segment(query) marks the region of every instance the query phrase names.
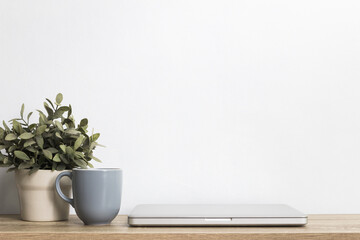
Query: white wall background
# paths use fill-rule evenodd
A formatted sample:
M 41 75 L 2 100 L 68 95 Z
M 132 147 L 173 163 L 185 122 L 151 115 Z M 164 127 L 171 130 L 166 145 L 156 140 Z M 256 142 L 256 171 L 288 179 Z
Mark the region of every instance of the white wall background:
M 26 102 L 26 111 L 40 108 L 45 97 L 54 98 L 57 92 L 64 93 L 64 103 L 71 103 L 77 120 L 88 116 L 90 126 L 102 134 L 99 141 L 108 148 L 97 150 L 97 155 L 105 162 L 95 166 L 120 167 L 124 170 L 124 188 L 121 214 L 127 214 L 136 204 L 147 203 L 288 203 L 307 213 L 360 213 L 360 13 L 360 2 L 355 0 L 338 1 L 320 0 L 283 1 L 251 0 L 244 1 L 230 0 L 99 0 L 95 1 L 83 0 L 0 0 L 0 120 L 16 117 L 22 103 Z M 13 176 L 2 169 L 0 175 L 0 213 L 18 212 Z

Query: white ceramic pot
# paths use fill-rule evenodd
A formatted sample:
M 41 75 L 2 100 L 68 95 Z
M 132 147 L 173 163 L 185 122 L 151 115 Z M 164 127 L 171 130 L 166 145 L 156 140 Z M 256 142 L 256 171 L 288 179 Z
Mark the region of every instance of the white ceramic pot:
M 61 199 L 56 192 L 55 187 L 55 179 L 62 171 L 39 170 L 29 175 L 29 170 L 23 169 L 21 170 L 16 170 L 15 175 L 19 197 L 21 214 L 21 219 L 28 221 L 56 221 L 67 220 L 69 216 L 69 204 Z M 71 180 L 67 178 L 63 178 L 60 185 L 64 193 L 69 197 L 71 193 Z

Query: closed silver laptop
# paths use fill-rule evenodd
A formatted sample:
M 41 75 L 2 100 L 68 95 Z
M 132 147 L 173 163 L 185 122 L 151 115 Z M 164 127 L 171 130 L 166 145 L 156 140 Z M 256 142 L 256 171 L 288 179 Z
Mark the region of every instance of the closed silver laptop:
M 156 204 L 137 205 L 128 217 L 128 222 L 130 226 L 302 226 L 307 224 L 307 216 L 304 214 L 286 205 L 278 204 L 248 204 L 226 205 L 178 205 Z

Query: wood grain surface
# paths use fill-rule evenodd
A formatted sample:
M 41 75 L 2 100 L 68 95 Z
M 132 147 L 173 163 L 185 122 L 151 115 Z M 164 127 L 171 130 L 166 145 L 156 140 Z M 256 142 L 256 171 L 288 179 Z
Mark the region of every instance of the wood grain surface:
M 38 240 L 45 239 L 60 239 L 93 240 L 97 239 L 101 240 L 110 239 L 108 240 L 119 239 L 124 240 L 129 239 L 134 240 L 151 239 L 168 240 L 166 239 L 183 240 L 197 239 L 204 240 L 224 239 L 239 240 L 254 240 L 258 239 L 265 240 L 293 240 L 297 239 L 302 240 L 315 239 L 319 240 L 328 239 L 351 240 L 360 239 L 360 215 L 310 215 L 308 225 L 301 227 L 129 227 L 127 224 L 127 216 L 119 215 L 110 225 L 104 226 L 85 226 L 75 215 L 71 215 L 69 221 L 53 222 L 28 222 L 20 220 L 18 215 L 0 215 L 0 240 L 25 239 L 34 239 Z

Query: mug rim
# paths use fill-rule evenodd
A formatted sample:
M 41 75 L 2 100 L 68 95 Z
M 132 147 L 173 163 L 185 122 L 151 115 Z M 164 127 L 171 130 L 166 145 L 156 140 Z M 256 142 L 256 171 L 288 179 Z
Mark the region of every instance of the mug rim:
M 122 171 L 122 169 L 120 168 L 85 168 L 87 169 L 81 168 L 74 168 L 71 170 L 76 171 L 74 170 L 79 171 L 120 171 L 118 170 Z

